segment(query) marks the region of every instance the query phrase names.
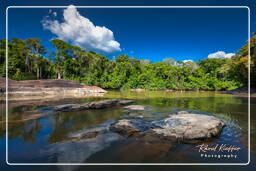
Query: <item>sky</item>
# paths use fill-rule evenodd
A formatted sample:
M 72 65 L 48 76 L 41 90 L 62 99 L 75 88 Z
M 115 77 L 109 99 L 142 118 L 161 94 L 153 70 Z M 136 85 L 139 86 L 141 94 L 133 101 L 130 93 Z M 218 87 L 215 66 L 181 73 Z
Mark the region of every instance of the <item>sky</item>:
M 147 59 L 153 62 L 161 61 L 165 58 L 173 58 L 178 61 L 189 60 L 198 61 L 207 58 L 229 58 L 245 44 L 248 38 L 248 8 L 189 8 L 177 8 L 159 9 L 155 8 L 143 9 L 136 9 L 132 8 L 126 9 L 116 9 L 110 8 L 106 9 L 92 8 L 80 8 L 69 4 L 68 8 L 10 8 L 8 11 L 8 33 L 9 38 L 15 37 L 23 39 L 34 37 L 41 39 L 45 49 L 54 50 L 49 41 L 54 38 L 59 38 L 73 45 L 77 45 L 87 50 L 95 51 L 104 55 L 111 59 L 120 54 L 124 54 L 141 59 Z

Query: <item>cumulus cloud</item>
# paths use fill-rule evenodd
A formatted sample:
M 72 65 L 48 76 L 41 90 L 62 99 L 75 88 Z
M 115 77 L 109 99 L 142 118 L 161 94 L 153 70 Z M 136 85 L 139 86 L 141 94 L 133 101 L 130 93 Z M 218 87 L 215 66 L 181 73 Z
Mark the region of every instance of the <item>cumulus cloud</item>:
M 51 13 L 54 14 L 52 15 L 56 17 L 57 15 L 57 13 L 56 12 Z
M 187 62 L 193 62 L 193 60 L 183 60 L 182 62 L 186 63 Z
M 43 19 L 42 23 L 44 28 L 49 30 L 56 35 L 58 39 L 70 42 L 75 45 L 79 46 L 88 50 L 97 50 L 109 53 L 115 51 L 121 51 L 119 42 L 115 41 L 113 32 L 104 26 L 96 26 L 87 18 L 81 15 L 77 10 L 75 6 L 71 5 L 66 8 L 63 13 L 64 21 L 60 22 L 57 20 L 53 20 L 48 16 Z M 52 14 L 55 16 L 55 13 Z
M 217 52 L 209 54 L 208 57 L 209 58 L 230 58 L 234 56 L 236 54 L 232 53 L 226 53 L 223 51 L 217 51 Z

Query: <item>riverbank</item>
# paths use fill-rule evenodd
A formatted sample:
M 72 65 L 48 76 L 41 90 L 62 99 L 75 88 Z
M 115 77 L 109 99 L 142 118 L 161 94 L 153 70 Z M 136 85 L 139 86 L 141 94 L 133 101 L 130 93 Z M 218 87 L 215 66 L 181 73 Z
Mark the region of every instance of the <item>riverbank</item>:
M 69 80 L 59 79 L 32 80 L 17 81 L 8 79 L 8 96 L 9 100 L 34 100 L 44 98 L 42 99 L 67 98 L 72 98 L 95 97 L 103 97 L 105 93 L 112 90 L 106 90 L 96 86 L 90 86 L 73 81 Z M 131 94 L 138 96 L 145 96 L 142 94 L 148 94 L 148 92 L 156 92 L 153 94 L 157 94 L 157 92 L 162 92 L 167 94 L 167 96 L 178 93 L 178 96 L 189 93 L 198 93 L 202 92 L 207 93 L 217 92 L 219 94 L 229 94 L 239 96 L 248 97 L 248 91 L 247 87 L 242 87 L 244 88 L 239 88 L 234 90 L 226 91 L 220 91 L 192 90 L 172 90 L 168 89 L 164 90 L 158 90 L 152 91 L 145 89 L 132 89 L 124 91 L 126 95 Z M 6 90 L 5 78 L 0 78 L 0 99 L 5 100 Z M 256 97 L 256 90 L 251 87 L 251 97 Z
M 239 95 L 244 96 L 248 96 L 248 87 L 241 87 L 233 90 L 225 91 L 226 94 Z M 255 89 L 253 85 L 251 85 L 250 89 L 250 93 L 251 97 L 256 97 L 256 87 Z
M 90 86 L 73 81 L 69 80 L 59 79 L 53 79 L 35 80 L 31 80 L 17 81 L 9 79 L 8 80 L 8 96 L 13 97 L 36 97 L 63 96 L 81 97 L 86 96 L 99 96 L 102 94 L 106 93 L 107 91 L 99 87 L 95 86 Z M 6 79 L 4 78 L 0 78 L 0 92 L 1 92 L 0 96 L 5 96 L 6 94 Z
M 161 90 L 154 90 L 156 91 L 173 92 L 216 92 L 225 94 L 229 94 L 243 96 L 248 96 L 248 87 L 242 87 L 232 90 L 223 91 L 209 90 L 175 90 L 171 89 Z M 140 93 L 150 91 L 152 90 L 143 89 L 139 88 L 137 89 L 132 89 L 129 91 L 134 92 Z M 251 92 L 250 90 L 251 97 L 256 97 L 256 90 L 252 85 L 251 88 Z

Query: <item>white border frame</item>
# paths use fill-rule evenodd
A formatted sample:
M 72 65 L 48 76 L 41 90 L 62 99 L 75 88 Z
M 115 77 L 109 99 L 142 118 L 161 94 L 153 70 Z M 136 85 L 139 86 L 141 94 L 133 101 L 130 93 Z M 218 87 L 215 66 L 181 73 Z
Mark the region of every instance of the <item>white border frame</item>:
M 248 165 L 250 162 L 250 108 L 250 67 L 248 67 L 248 162 L 246 163 L 12 163 L 8 162 L 8 40 L 8 10 L 11 8 L 66 8 L 69 6 L 8 6 L 6 9 L 6 163 L 9 165 Z M 248 11 L 248 66 L 250 66 L 250 8 L 247 6 L 76 6 L 76 8 L 246 8 Z

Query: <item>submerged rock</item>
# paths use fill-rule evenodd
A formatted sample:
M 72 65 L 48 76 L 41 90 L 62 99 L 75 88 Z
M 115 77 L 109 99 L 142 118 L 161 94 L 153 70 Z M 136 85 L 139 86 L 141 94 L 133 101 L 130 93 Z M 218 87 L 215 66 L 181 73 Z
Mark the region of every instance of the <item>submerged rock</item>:
M 219 135 L 222 129 L 225 124 L 219 119 L 213 116 L 204 115 L 198 114 L 180 114 L 178 115 L 172 115 L 164 119 L 157 121 L 147 122 L 139 120 L 132 120 L 126 119 L 120 120 L 110 126 L 110 130 L 118 133 L 122 135 L 129 136 L 151 137 L 158 138 L 163 140 L 172 141 L 176 141 L 188 143 L 194 143 L 213 138 Z
M 112 120 L 108 120 L 101 124 L 97 125 L 93 127 L 82 129 L 84 130 L 77 132 L 79 133 L 73 133 L 69 135 L 69 137 L 79 139 L 85 139 L 94 138 L 98 135 L 100 134 L 109 132 L 109 129 L 110 125 L 114 123 L 116 121 L 111 119 Z
M 124 109 L 133 110 L 145 110 L 146 106 L 140 105 L 130 105 L 125 107 L 124 108 Z

